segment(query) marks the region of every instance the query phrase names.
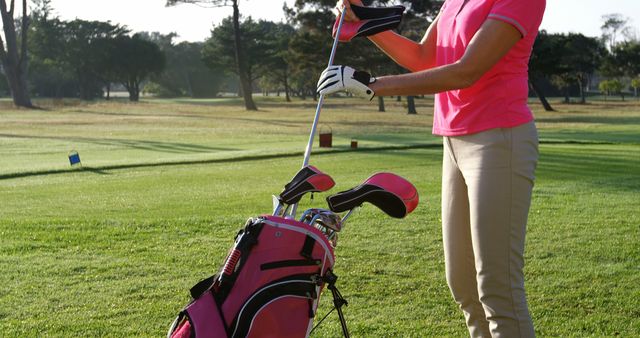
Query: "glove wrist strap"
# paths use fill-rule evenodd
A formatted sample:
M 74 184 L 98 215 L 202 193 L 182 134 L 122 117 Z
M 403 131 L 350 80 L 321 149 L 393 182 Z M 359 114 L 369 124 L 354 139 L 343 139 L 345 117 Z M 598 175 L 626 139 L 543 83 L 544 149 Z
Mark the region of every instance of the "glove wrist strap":
M 376 82 L 376 78 L 371 76 L 368 72 L 360 71 L 355 71 L 353 75 L 353 78 L 359 82 L 367 86 L 372 83 Z

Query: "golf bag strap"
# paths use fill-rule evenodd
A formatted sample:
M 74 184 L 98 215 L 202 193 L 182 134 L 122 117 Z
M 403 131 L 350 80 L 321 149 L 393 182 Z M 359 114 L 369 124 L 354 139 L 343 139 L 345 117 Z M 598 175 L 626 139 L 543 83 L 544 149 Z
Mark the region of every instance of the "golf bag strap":
M 218 300 L 222 303 L 226 299 L 246 261 L 251 250 L 258 242 L 258 237 L 262 229 L 264 224 L 261 219 L 249 219 L 244 229 L 240 231 L 236 237 L 236 243 L 228 255 L 222 270 L 218 276 L 216 282 Z
M 314 238 L 308 235 L 307 235 L 304 242 L 303 247 L 300 253 L 301 256 L 307 259 L 312 259 L 312 253 L 314 248 L 315 242 L 316 242 Z

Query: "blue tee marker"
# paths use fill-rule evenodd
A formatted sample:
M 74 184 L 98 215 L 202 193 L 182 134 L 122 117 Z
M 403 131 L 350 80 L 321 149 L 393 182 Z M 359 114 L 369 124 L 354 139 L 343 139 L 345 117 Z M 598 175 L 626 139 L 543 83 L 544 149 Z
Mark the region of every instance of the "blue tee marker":
M 80 157 L 78 152 L 74 150 L 70 151 L 72 152 L 69 152 L 68 156 L 71 167 L 72 166 L 80 165 L 81 167 L 81 162 Z

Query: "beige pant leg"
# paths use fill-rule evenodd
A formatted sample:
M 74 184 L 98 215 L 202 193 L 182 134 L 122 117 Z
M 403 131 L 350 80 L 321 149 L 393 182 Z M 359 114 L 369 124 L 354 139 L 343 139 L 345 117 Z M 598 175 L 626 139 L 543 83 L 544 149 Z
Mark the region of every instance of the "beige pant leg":
M 448 138 L 452 152 L 466 184 L 469 204 L 468 213 L 475 265 L 477 288 L 478 295 L 488 321 L 492 337 L 534 337 L 533 325 L 529 314 L 524 287 L 523 258 L 527 217 L 530 203 L 535 169 L 538 157 L 537 134 L 533 122 L 515 128 L 497 129 L 466 136 Z
M 476 278 L 475 262 L 471 238 L 471 231 L 467 187 L 451 150 L 448 138 L 444 138 L 443 172 L 442 185 L 442 212 L 443 240 L 446 270 L 446 278 L 455 300 L 463 312 L 469 332 L 472 337 L 490 337 L 489 323 L 486 319 L 483 307 L 479 300 Z

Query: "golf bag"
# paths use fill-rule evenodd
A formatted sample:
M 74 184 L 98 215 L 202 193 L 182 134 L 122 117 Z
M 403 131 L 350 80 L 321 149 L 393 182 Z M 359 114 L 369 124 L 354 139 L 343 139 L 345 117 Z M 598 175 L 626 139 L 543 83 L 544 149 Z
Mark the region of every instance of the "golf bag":
M 267 216 L 249 220 L 246 225 L 238 234 L 224 265 L 218 274 L 199 283 L 190 290 L 194 300 L 180 314 L 173 325 L 170 336 L 175 338 L 204 337 L 306 337 L 310 332 L 317 308 L 319 296 L 326 282 L 333 283 L 335 278 L 331 271 L 335 259 L 332 246 L 320 230 L 300 222 L 272 216 Z
M 169 330 L 168 338 L 251 337 L 308 337 L 312 329 L 320 295 L 325 286 L 331 291 L 335 308 L 340 319 L 344 336 L 349 337 L 348 331 L 341 307 L 347 303 L 335 286 L 337 279 L 332 270 L 335 262 L 334 249 L 337 242 L 337 235 L 353 210 L 367 202 L 377 206 L 391 217 L 403 218 L 417 207 L 419 198 L 415 187 L 403 178 L 391 173 L 379 173 L 372 176 L 356 187 L 328 197 L 327 201 L 331 210 L 323 209 L 307 209 L 299 220 L 292 219 L 290 208 L 309 192 L 323 192 L 335 186 L 333 179 L 312 166 L 307 166 L 297 173 L 277 198 L 278 204 L 274 209 L 274 215 L 250 219 L 238 233 L 224 264 L 217 274 L 198 283 L 191 290 L 192 302 L 181 311 Z M 336 213 L 347 211 L 344 217 Z
M 332 291 L 336 304 L 346 304 L 335 287 L 336 276 L 332 272 L 335 259 L 333 248 L 335 241 L 329 241 L 328 230 L 323 231 L 320 218 L 309 219 L 307 223 L 279 216 L 264 216 L 249 220 L 239 232 L 223 266 L 217 274 L 198 283 L 191 290 L 192 302 L 179 314 L 169 331 L 169 338 L 238 337 L 305 337 L 309 335 L 318 305 L 319 296 L 326 283 Z M 285 187 L 278 199 L 280 205 L 291 205 L 298 202 L 305 193 L 326 191 L 334 186 L 334 180 L 311 165 L 302 169 Z M 318 211 L 307 215 L 325 215 Z

